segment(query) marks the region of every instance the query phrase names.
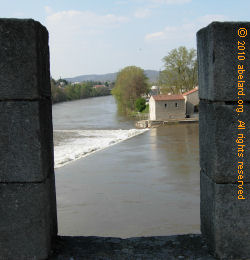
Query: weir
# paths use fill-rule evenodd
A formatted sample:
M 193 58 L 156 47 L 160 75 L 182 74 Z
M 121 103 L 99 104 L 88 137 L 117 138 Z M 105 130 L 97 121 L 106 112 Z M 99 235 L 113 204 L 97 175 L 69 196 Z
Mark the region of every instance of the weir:
M 248 128 L 250 119 L 248 115 L 250 103 L 250 89 L 247 84 L 250 80 L 248 35 L 243 36 L 239 28 L 245 28 L 250 36 L 250 23 L 213 23 L 198 32 L 197 36 L 198 44 L 200 114 L 200 154 L 201 176 L 201 234 L 194 234 L 171 236 L 131 238 L 127 239 L 95 237 L 57 237 L 57 224 L 53 145 L 52 109 L 50 83 L 48 31 L 39 23 L 30 19 L 0 19 L 0 186 L 0 260 L 63 259 L 187 259 L 213 260 L 215 256 L 221 259 L 250 259 L 250 231 L 249 174 L 248 149 L 250 134 Z M 237 95 L 237 65 L 244 65 L 244 95 Z M 242 47 L 237 50 L 237 41 L 244 39 L 245 54 L 242 53 Z M 243 112 L 237 111 L 238 105 L 243 105 Z M 238 133 L 242 138 L 236 143 Z

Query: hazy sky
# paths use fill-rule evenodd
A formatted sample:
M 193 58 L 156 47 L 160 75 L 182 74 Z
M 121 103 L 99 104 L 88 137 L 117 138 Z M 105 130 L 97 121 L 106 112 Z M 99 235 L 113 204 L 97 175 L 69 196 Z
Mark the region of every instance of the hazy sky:
M 171 49 L 183 46 L 196 48 L 196 31 L 213 21 L 250 21 L 250 1 L 246 0 L 237 1 L 233 0 L 110 0 L 15 0 L 7 1 L 0 0 L 0 17 L 32 18 L 39 21 L 48 28 L 50 37 L 51 73 L 54 78 L 75 76 L 83 74 L 98 74 L 115 72 L 129 65 L 135 65 L 147 69 L 162 70 L 162 59 Z

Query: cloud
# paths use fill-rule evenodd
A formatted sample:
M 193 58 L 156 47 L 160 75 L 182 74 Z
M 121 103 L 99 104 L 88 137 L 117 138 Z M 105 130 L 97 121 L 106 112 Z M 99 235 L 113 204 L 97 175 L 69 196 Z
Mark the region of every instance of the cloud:
M 51 14 L 53 12 L 51 7 L 50 6 L 46 6 L 44 7 L 46 14 Z
M 198 18 L 198 21 L 200 24 L 205 26 L 214 21 L 224 21 L 229 19 L 226 16 L 222 15 L 208 15 L 210 14 L 203 16 Z
M 118 5 L 124 5 L 129 3 L 129 1 L 123 0 L 119 1 L 116 1 L 115 4 Z
M 26 17 L 25 13 L 21 12 L 15 12 L 9 17 L 18 18 L 26 18 Z
M 149 17 L 151 13 L 150 9 L 146 8 L 147 9 L 139 9 L 134 13 L 134 17 L 139 18 L 144 18 Z
M 98 28 L 111 27 L 115 27 L 122 23 L 126 22 L 130 19 L 129 18 L 122 16 L 117 16 L 113 14 L 101 15 L 99 15 L 93 12 L 87 11 L 82 11 L 71 10 L 67 11 L 63 11 L 52 14 L 47 17 L 46 21 L 49 26 L 58 27 L 64 27 L 64 29 L 70 28 L 74 29 L 85 28 Z
M 184 4 L 189 3 L 193 0 L 151 0 L 151 2 L 161 4 L 166 4 L 170 5 L 173 4 L 171 5 L 176 4 Z
M 154 32 L 156 33 L 147 34 L 145 37 L 146 41 L 147 40 L 155 39 L 164 38 L 165 33 L 163 32 Z
M 137 18 L 145 18 L 150 16 L 151 14 L 151 10 L 157 8 L 159 8 L 162 4 L 173 5 L 178 4 L 183 4 L 191 2 L 193 0 L 147 0 L 148 6 L 145 8 L 141 8 L 135 11 L 134 13 L 134 17 Z M 141 3 L 145 2 L 145 0 L 136 0 Z
M 145 36 L 145 40 L 149 42 L 162 40 L 167 41 L 171 41 L 182 40 L 180 39 L 186 40 L 190 38 L 194 37 L 195 33 L 194 34 L 195 29 L 195 25 L 191 23 L 189 24 L 184 24 L 180 26 L 167 26 L 161 31 L 153 33 L 148 34 Z
M 101 15 L 95 12 L 87 11 L 67 10 L 48 14 L 45 23 L 49 32 L 49 36 L 51 59 L 51 67 L 54 75 L 57 77 L 61 76 L 63 72 L 67 71 L 68 75 L 75 75 L 84 71 L 90 70 L 94 70 L 93 65 L 97 70 L 97 66 L 103 66 L 102 60 L 100 60 L 105 49 L 109 49 L 110 44 L 108 35 L 110 35 L 114 30 L 119 29 L 121 25 L 125 24 L 129 21 L 129 17 L 114 15 L 116 14 L 107 14 Z
M 205 26 L 206 26 L 213 21 L 223 21 L 228 20 L 226 16 L 220 15 L 206 15 L 201 17 L 200 17 L 193 21 L 177 26 L 167 26 L 161 31 L 150 33 L 146 35 L 145 36 L 145 41 L 149 42 L 162 41 L 166 42 L 167 41 L 178 42 L 179 44 L 180 45 L 188 41 L 193 42 L 191 41 L 195 42 L 195 40 L 196 32 L 201 28 Z
M 46 21 L 46 25 L 50 33 L 52 47 L 57 44 L 60 45 L 68 43 L 68 45 L 72 45 L 74 41 L 81 42 L 86 42 L 87 37 L 95 35 L 102 35 L 106 30 L 110 30 L 119 27 L 120 25 L 129 21 L 129 18 L 123 16 L 119 16 L 112 14 L 100 15 L 96 13 L 88 11 L 83 11 L 70 10 L 66 11 L 62 11 L 51 14 L 47 16 Z

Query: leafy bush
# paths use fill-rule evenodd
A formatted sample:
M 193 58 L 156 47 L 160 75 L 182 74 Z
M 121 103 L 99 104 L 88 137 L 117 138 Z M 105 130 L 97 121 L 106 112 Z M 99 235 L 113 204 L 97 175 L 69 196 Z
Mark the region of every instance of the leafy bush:
M 145 99 L 140 97 L 141 98 L 136 99 L 135 105 L 137 110 L 137 111 L 142 112 L 146 107 L 146 100 Z
M 145 108 L 142 112 L 143 113 L 149 113 L 149 104 L 147 104 Z

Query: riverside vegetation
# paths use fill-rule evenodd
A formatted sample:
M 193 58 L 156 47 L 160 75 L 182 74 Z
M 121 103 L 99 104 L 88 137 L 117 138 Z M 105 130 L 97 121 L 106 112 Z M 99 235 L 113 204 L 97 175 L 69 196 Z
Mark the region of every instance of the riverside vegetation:
M 152 84 L 146 76 L 144 70 L 139 67 L 133 66 L 127 66 L 117 73 L 116 82 L 105 82 L 106 87 L 94 88 L 94 85 L 104 84 L 103 82 L 89 81 L 83 82 L 76 84 L 71 84 L 63 79 L 56 80 L 51 79 L 52 98 L 54 103 L 71 100 L 108 95 L 112 94 L 116 101 L 118 109 L 118 113 L 128 116 L 137 117 L 146 116 L 149 111 L 149 107 L 146 103 L 146 99 L 149 95 Z M 160 93 L 176 94 L 180 94 L 194 88 L 198 83 L 197 58 L 196 50 L 192 49 L 188 50 L 186 47 L 182 46 L 169 52 L 163 59 L 165 69 L 160 72 L 158 81 L 153 84 L 160 86 Z
M 186 47 L 182 46 L 177 49 L 170 51 L 168 55 L 163 58 L 164 66 L 164 70 L 160 72 L 159 79 L 155 84 L 160 86 L 161 93 L 176 94 L 182 94 L 182 93 L 192 89 L 198 84 L 197 57 L 195 48 L 188 50 Z M 118 111 L 127 115 L 135 116 L 139 114 L 139 116 L 144 113 L 148 113 L 149 107 L 145 104 L 146 100 L 143 97 L 147 97 L 150 92 L 150 85 L 147 78 L 144 73 L 143 69 L 135 66 L 129 66 L 119 71 L 112 93 L 116 100 L 118 107 Z
M 146 75 L 144 74 L 144 70 L 138 67 L 134 66 L 128 66 L 123 69 L 118 73 L 114 88 L 113 88 L 111 93 L 115 98 L 118 108 L 118 112 L 124 114 L 131 116 L 135 116 L 137 112 L 143 112 L 147 107 L 145 103 L 145 99 L 140 96 L 150 93 L 149 92 L 150 88 L 147 79 Z
M 94 97 L 110 95 L 110 89 L 113 87 L 114 83 L 110 82 L 105 82 L 105 87 L 94 88 L 95 85 L 99 85 L 103 84 L 102 82 L 88 81 L 75 84 L 71 84 L 67 81 L 63 79 L 55 80 L 51 77 L 51 85 L 52 99 L 53 103 L 55 103 L 74 100 L 92 97 Z

